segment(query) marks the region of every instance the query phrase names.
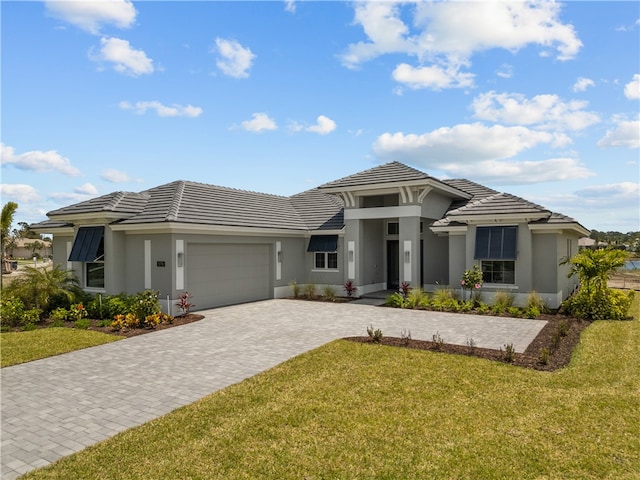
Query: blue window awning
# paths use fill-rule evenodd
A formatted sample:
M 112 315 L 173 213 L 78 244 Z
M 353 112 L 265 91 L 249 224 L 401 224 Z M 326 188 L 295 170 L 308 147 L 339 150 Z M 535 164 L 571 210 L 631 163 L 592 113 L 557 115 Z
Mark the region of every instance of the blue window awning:
M 518 227 L 514 226 L 506 227 L 477 227 L 476 234 L 475 253 L 474 258 L 480 260 L 516 260 L 517 254 L 517 231 Z
M 309 246 L 308 244 L 307 252 L 336 252 L 338 245 L 338 235 L 315 235 L 310 238 Z
M 103 260 L 104 254 L 104 226 L 95 226 L 93 227 L 80 227 L 77 233 L 68 261 L 85 262 L 93 262 Z

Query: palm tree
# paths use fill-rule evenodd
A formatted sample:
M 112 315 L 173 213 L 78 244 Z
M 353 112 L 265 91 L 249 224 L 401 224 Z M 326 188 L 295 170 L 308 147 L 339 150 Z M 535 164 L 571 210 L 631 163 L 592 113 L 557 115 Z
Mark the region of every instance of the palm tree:
M 607 282 L 616 271 L 624 265 L 627 257 L 626 253 L 622 250 L 608 249 L 595 250 L 587 249 L 583 249 L 573 257 L 562 263 L 569 263 L 571 266 L 568 276 L 577 275 L 580 282 L 586 289 L 589 293 L 594 288 L 594 292 L 604 291 L 607 286 Z
M 27 308 L 39 308 L 47 311 L 52 297 L 62 295 L 73 301 L 79 288 L 77 280 L 72 273 L 61 269 L 60 265 L 56 265 L 55 267 L 42 269 L 26 266 L 23 275 L 15 280 L 7 287 L 7 291 L 21 298 Z
M 5 244 L 10 232 L 14 217 L 16 211 L 18 207 L 18 204 L 14 202 L 8 202 L 3 206 L 0 219 L 0 223 L 1 229 L 0 233 L 1 237 L 1 245 L 3 257 L 5 252 Z

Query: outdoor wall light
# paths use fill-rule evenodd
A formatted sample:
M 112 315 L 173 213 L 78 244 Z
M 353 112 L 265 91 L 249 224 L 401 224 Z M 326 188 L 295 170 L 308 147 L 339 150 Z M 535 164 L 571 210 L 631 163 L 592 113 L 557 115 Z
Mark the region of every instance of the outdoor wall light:
M 353 250 L 349 250 L 348 253 L 348 260 L 349 262 L 353 262 L 354 260 L 354 252 Z
M 184 253 L 182 252 L 178 252 L 177 255 L 177 266 L 179 267 L 183 267 L 184 265 Z
M 280 263 L 282 263 L 283 258 L 283 254 L 282 251 L 278 251 L 277 254 L 277 261 Z
M 411 252 L 409 251 L 405 251 L 404 254 L 404 263 L 410 263 L 411 261 Z

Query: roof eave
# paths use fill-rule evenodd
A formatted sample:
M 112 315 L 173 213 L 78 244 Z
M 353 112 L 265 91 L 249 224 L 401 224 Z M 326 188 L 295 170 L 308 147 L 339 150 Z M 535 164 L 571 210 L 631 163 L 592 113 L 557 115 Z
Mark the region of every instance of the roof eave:
M 591 231 L 587 229 L 583 226 L 577 222 L 568 222 L 566 223 L 553 223 L 531 224 L 529 225 L 529 229 L 534 233 L 550 233 L 567 231 L 573 231 L 582 236 L 590 236 Z
M 149 222 L 151 223 L 121 224 L 112 224 L 110 228 L 114 231 L 122 231 L 128 234 L 144 234 L 175 233 L 194 234 L 196 233 L 218 235 L 237 235 L 260 236 L 294 236 L 303 235 L 311 231 L 307 229 L 274 228 L 238 226 L 218 225 L 209 225 L 192 223 L 170 222 Z M 332 232 L 328 230 L 321 232 Z

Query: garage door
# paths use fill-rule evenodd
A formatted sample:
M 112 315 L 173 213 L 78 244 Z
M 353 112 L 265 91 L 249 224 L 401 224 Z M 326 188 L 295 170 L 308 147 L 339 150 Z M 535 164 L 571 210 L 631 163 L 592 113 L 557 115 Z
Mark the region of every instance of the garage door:
M 196 310 L 200 309 L 267 299 L 271 297 L 270 284 L 270 245 L 188 244 L 186 254 L 187 259 L 186 288 L 193 296 L 193 302 Z

